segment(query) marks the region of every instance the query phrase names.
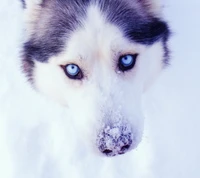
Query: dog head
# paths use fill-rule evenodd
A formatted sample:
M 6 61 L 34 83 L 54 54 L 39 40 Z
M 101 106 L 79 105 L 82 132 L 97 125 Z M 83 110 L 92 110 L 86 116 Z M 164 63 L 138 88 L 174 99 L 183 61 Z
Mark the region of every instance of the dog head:
M 142 94 L 151 84 L 159 73 L 167 63 L 168 59 L 168 52 L 166 43 L 169 35 L 169 30 L 167 24 L 161 18 L 158 4 L 149 0 L 50 0 L 41 0 L 36 2 L 24 2 L 26 22 L 26 29 L 25 42 L 23 48 L 22 62 L 23 70 L 26 74 L 29 80 L 35 89 L 66 106 L 74 113 L 73 121 L 82 135 L 86 135 L 100 152 L 108 156 L 113 156 L 124 153 L 136 147 L 140 141 L 142 136 L 144 119 L 141 109 L 141 98 Z

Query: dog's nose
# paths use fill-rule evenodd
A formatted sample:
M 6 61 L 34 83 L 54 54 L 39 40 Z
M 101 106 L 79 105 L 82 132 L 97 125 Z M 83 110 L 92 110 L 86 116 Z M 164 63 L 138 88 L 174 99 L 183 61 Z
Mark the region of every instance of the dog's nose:
M 110 127 L 108 126 L 102 130 L 98 136 L 97 143 L 100 152 L 107 156 L 114 156 L 125 153 L 131 149 L 133 141 L 133 135 L 131 129 L 126 126 L 114 127 Z

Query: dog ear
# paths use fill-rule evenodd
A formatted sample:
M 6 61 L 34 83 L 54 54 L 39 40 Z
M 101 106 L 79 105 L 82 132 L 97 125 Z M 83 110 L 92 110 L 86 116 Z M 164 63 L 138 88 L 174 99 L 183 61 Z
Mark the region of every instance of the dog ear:
M 38 6 L 43 4 L 45 2 L 43 1 L 47 1 L 45 0 L 21 0 L 24 10 L 25 9 L 33 8 L 34 6 Z
M 25 1 L 24 0 L 20 0 L 22 4 L 23 8 L 25 8 L 26 4 L 25 6 Z
M 21 1 L 24 8 L 24 20 L 26 32 L 26 35 L 29 36 L 32 34 L 35 26 L 35 24 L 38 20 L 40 16 L 42 7 L 46 1 L 50 1 L 48 0 L 19 0 Z
M 139 3 L 141 7 L 146 9 L 155 14 L 160 14 L 162 9 L 162 4 L 161 0 L 136 0 L 137 2 L 138 3 Z

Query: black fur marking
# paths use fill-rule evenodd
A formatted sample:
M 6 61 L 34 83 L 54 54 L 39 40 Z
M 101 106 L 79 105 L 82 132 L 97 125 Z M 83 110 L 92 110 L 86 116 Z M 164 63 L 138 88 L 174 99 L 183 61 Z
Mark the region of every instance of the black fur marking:
M 62 51 L 66 42 L 67 38 L 69 37 L 70 33 L 82 25 L 80 20 L 85 17 L 86 12 L 85 12 L 88 0 L 78 0 L 80 1 L 72 0 L 67 1 L 63 0 L 44 0 L 42 4 L 40 5 L 43 11 L 42 11 L 38 20 L 35 24 L 35 32 L 33 33 L 28 41 L 24 43 L 23 48 L 23 64 L 26 60 L 26 66 L 30 64 L 31 65 L 24 70 L 28 72 L 29 80 L 31 77 L 33 65 L 35 60 L 42 62 L 47 62 L 50 57 L 55 55 Z
M 43 0 L 42 4 L 40 4 L 41 10 L 38 20 L 34 24 L 34 28 L 35 30 L 28 41 L 24 44 L 23 51 L 23 56 L 27 58 L 23 60 L 33 61 L 36 60 L 42 62 L 47 62 L 50 57 L 57 54 L 62 51 L 65 45 L 68 38 L 72 32 L 83 25 L 82 23 L 85 19 L 88 6 L 92 3 L 98 5 L 102 13 L 109 23 L 111 23 L 119 27 L 124 34 L 125 37 L 134 42 L 140 43 L 146 45 L 150 45 L 154 43 L 159 40 L 163 42 L 164 46 L 165 54 L 164 58 L 164 63 L 167 63 L 168 57 L 167 41 L 170 34 L 170 31 L 166 22 L 156 17 L 150 12 L 149 7 L 146 1 L 132 0 L 132 2 L 128 0 Z M 21 0 L 24 5 L 25 6 L 24 0 Z M 31 66 L 33 66 L 31 62 Z
M 35 24 L 36 29 L 42 27 L 42 30 L 36 30 L 29 40 L 29 41 L 24 44 L 24 53 L 31 59 L 43 62 L 47 61 L 50 56 L 55 55 L 62 51 L 66 41 L 71 32 L 82 25 L 81 20 L 85 15 L 86 4 L 86 0 L 79 1 L 73 0 L 69 1 L 61 0 L 54 0 L 49 4 L 45 4 L 46 0 L 40 5 L 44 6 L 44 12 L 43 10 L 44 17 L 41 13 L 40 19 Z M 43 33 L 43 36 L 38 35 L 39 33 Z M 51 13 L 52 14 L 48 14 L 50 9 Z M 49 17 L 47 19 L 45 15 Z M 44 21 L 44 25 L 42 24 Z M 46 26 L 45 28 L 42 26 Z
M 26 8 L 26 5 L 25 0 L 21 0 L 23 8 Z
M 132 41 L 143 44 L 148 45 L 150 45 L 159 40 L 163 38 L 168 39 L 166 38 L 169 34 L 169 30 L 167 25 L 168 24 L 163 21 L 152 16 L 154 15 L 147 11 L 148 6 L 141 6 L 139 10 L 138 8 L 140 7 L 130 7 L 130 4 L 127 3 L 123 1 L 113 0 L 106 0 L 108 1 L 103 1 L 99 2 L 100 4 L 101 9 L 104 14 L 106 14 L 108 21 L 118 26 L 124 33 L 125 37 L 126 37 Z
M 151 7 L 150 6 L 150 1 L 146 0 L 135 0 L 135 3 L 137 2 L 139 3 L 137 7 L 131 6 L 130 5 L 127 1 L 112 0 L 102 1 L 96 0 L 99 4 L 101 10 L 103 14 L 106 14 L 106 17 L 109 22 L 114 24 L 118 26 L 122 31 L 123 32 L 125 37 L 126 37 L 131 41 L 146 45 L 151 45 L 159 40 L 163 42 L 164 56 L 164 58 L 163 63 L 167 65 L 169 62 L 169 52 L 170 54 L 167 44 L 167 42 L 171 33 L 169 28 L 166 22 L 158 18 L 154 17 L 154 15 L 149 11 Z M 134 1 L 132 0 L 132 4 Z
M 167 36 L 168 38 L 169 33 L 167 24 L 166 23 L 161 21 L 157 19 L 152 19 L 152 21 L 144 23 L 141 23 L 139 27 L 133 28 L 130 27 L 126 29 L 124 29 L 125 33 L 125 36 L 129 38 L 129 39 L 138 43 L 144 44 L 146 45 L 150 45 L 157 41 L 161 39 L 166 39 Z M 136 24 L 131 24 L 134 25 Z
M 33 60 L 29 59 L 27 56 L 23 56 L 22 64 L 22 68 L 23 72 L 27 75 L 26 76 L 31 83 L 33 83 L 33 77 L 32 79 L 33 73 L 34 64 Z
M 170 65 L 169 64 L 170 55 L 170 51 L 167 44 L 168 40 L 170 34 L 168 35 L 166 35 L 163 39 L 163 47 L 164 51 L 163 62 L 165 65 L 166 66 Z

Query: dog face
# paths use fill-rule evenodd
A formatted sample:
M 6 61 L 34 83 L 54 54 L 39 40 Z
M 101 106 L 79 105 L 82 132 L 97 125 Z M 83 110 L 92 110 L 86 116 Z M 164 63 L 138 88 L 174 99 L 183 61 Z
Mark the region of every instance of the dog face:
M 58 0 L 45 0 L 35 4 L 26 4 L 27 28 L 26 41 L 24 44 L 22 61 L 24 70 L 29 80 L 36 89 L 67 107 L 74 113 L 73 122 L 76 126 L 79 134 L 84 136 L 90 142 L 104 155 L 111 156 L 122 154 L 136 147 L 141 140 L 144 120 L 141 109 L 141 97 L 144 90 L 146 90 L 165 65 L 167 61 L 167 51 L 166 42 L 169 35 L 167 24 L 156 17 L 158 12 L 155 4 L 130 0 L 111 0 L 113 1 L 83 0 L 64 1 Z

